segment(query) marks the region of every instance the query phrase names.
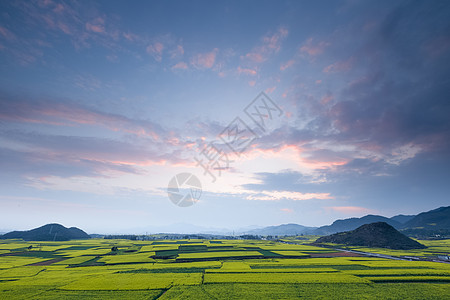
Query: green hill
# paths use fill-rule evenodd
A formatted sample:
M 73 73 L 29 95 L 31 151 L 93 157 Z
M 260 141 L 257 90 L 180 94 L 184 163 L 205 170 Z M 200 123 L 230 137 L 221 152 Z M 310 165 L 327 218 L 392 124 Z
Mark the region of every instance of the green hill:
M 410 249 L 422 249 L 427 247 L 407 237 L 385 222 L 375 222 L 377 223 L 366 224 L 361 226 L 356 229 L 351 231 L 338 233 L 319 238 L 315 243 L 330 243 L 343 244 L 351 246 L 378 247 L 383 248 L 407 250 Z
M 75 227 L 67 228 L 59 224 L 49 224 L 27 231 L 16 231 L 10 232 L 0 236 L 1 239 L 22 239 L 28 241 L 66 241 L 74 239 L 89 239 L 90 237 L 87 233 L 82 230 Z

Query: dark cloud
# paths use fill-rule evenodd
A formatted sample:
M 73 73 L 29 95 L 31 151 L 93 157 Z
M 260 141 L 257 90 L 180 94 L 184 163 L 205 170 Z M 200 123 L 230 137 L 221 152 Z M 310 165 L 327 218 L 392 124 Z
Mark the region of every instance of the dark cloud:
M 189 157 L 189 151 L 186 147 L 195 137 L 188 139 L 178 131 L 165 128 L 149 120 L 139 120 L 116 114 L 107 113 L 79 104 L 67 99 L 53 99 L 22 96 L 14 96 L 3 93 L 0 96 L 0 139 L 2 143 L 0 163 L 3 174 L 9 174 L 8 180 L 15 177 L 19 182 L 28 177 L 55 176 L 65 177 L 78 176 L 110 176 L 113 172 L 138 174 L 142 172 L 142 166 L 166 161 L 170 163 L 184 163 Z
M 323 55 L 337 62 L 342 62 L 352 58 L 353 62 L 349 70 L 327 74 L 322 85 L 326 85 L 326 81 L 342 82 L 332 88 L 327 88 L 327 95 L 333 95 L 330 101 L 323 102 L 321 96 L 298 89 L 295 103 L 299 120 L 307 120 L 306 124 L 282 127 L 257 141 L 259 147 L 263 148 L 280 147 L 286 144 L 302 146 L 304 158 L 312 160 L 329 161 L 333 159 L 349 160 L 347 166 L 334 169 L 339 172 L 346 169 L 374 175 L 394 170 L 390 167 L 406 160 L 421 152 L 428 153 L 450 151 L 450 102 L 447 97 L 450 93 L 450 33 L 449 2 L 404 1 L 382 12 L 375 10 L 375 16 L 369 5 L 355 6 L 359 16 L 351 26 L 341 26 L 331 35 L 332 42 Z M 316 62 L 315 67 L 322 69 L 320 64 Z M 408 155 L 400 151 L 411 151 Z M 366 26 L 368 21 L 372 22 L 371 26 Z M 329 65 L 325 58 L 324 66 Z
M 115 164 L 105 161 L 101 161 L 93 159 L 82 159 L 75 157 L 68 157 L 63 154 L 54 155 L 44 152 L 22 151 L 0 148 L 0 168 L 3 170 L 0 176 L 2 179 L 2 185 L 9 183 L 25 183 L 34 178 L 44 178 L 48 176 L 69 177 L 80 176 L 104 177 L 115 172 L 140 174 L 139 169 L 125 164 Z

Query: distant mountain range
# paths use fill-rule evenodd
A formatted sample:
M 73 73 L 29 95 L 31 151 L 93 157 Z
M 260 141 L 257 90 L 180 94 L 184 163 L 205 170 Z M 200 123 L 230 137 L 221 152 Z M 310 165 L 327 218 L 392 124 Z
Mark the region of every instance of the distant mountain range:
M 253 230 L 247 232 L 245 233 L 256 235 L 297 235 L 304 234 L 325 235 L 354 230 L 363 225 L 378 222 L 384 222 L 398 230 L 414 230 L 415 232 L 423 230 L 433 231 L 440 230 L 450 230 L 450 206 L 448 206 L 421 213 L 417 215 L 399 215 L 389 218 L 377 215 L 367 215 L 360 218 L 351 218 L 334 221 L 332 224 L 320 227 L 308 227 L 296 224 L 285 224 L 277 226 L 271 226 Z
M 402 214 L 395 216 L 390 218 L 390 219 L 399 223 L 404 224 L 415 217 L 415 215 L 403 215 Z
M 279 236 L 308 234 L 319 235 L 328 235 L 341 232 L 354 230 L 363 225 L 379 222 L 384 222 L 405 234 L 418 238 L 434 236 L 450 236 L 450 206 L 438 208 L 430 211 L 421 213 L 417 215 L 399 215 L 389 218 L 377 215 L 368 215 L 358 218 L 351 218 L 334 221 L 332 224 L 320 227 L 310 227 L 297 224 L 284 224 L 276 226 L 263 227 L 255 229 L 255 227 L 236 231 L 236 235 L 244 235 Z M 59 224 L 49 224 L 27 231 L 14 231 L 0 235 L 0 239 L 4 239 L 21 238 L 25 240 L 46 241 L 65 241 L 73 239 L 87 239 L 91 237 L 80 229 L 75 227 L 67 228 Z M 159 232 L 186 234 L 190 233 L 226 236 L 231 235 L 235 235 L 234 231 L 223 229 L 208 230 L 207 228 L 191 226 L 183 226 L 184 230 L 180 233 L 178 225 L 173 228 L 159 228 Z
M 393 227 L 385 222 L 375 222 L 377 223 L 366 224 L 361 226 L 354 230 L 345 232 L 337 233 L 327 236 L 321 237 L 315 241 L 315 244 L 328 243 L 344 244 L 352 246 L 377 247 L 402 250 L 415 249 L 423 249 L 427 247 L 399 232 Z
M 87 233 L 82 230 L 75 227 L 67 228 L 59 224 L 49 224 L 27 231 L 13 231 L 0 236 L 0 239 L 23 239 L 27 241 L 66 241 L 74 239 L 89 239 L 90 237 Z
M 367 215 L 360 218 L 351 218 L 342 220 L 338 220 L 334 221 L 331 225 L 321 227 L 314 230 L 314 234 L 319 235 L 327 235 L 336 233 L 341 232 L 353 230 L 363 225 L 378 222 L 384 222 L 390 225 L 395 228 L 401 228 L 402 224 L 394 220 L 382 216 L 374 215 Z
M 266 236 L 273 235 L 299 235 L 306 232 L 310 232 L 316 229 L 315 227 L 308 227 L 296 224 L 282 224 L 284 225 L 275 226 L 271 226 L 259 229 L 256 229 L 246 232 L 246 234 L 255 235 L 262 235 Z
M 439 229 L 450 229 L 450 206 L 446 207 L 442 207 L 426 212 L 421 213 L 417 215 L 413 218 L 406 222 L 402 228 L 406 228 L 415 229 L 417 228 L 430 230 L 430 229 L 434 230 Z

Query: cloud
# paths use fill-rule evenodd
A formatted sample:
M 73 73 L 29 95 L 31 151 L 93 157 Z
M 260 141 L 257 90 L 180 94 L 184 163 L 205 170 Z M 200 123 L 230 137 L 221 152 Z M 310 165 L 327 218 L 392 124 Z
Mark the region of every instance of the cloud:
M 143 39 L 138 35 L 131 32 L 123 32 L 122 35 L 125 39 L 131 42 L 140 41 Z
M 326 73 L 345 72 L 350 70 L 353 66 L 355 62 L 355 60 L 352 56 L 348 59 L 343 61 L 339 61 L 329 65 L 323 69 L 323 72 Z
M 105 32 L 105 28 L 104 25 L 105 21 L 103 18 L 99 17 L 87 23 L 86 24 L 86 29 L 89 31 L 97 33 L 103 33 Z
M 268 191 L 264 190 L 255 194 L 249 195 L 245 198 L 248 200 L 271 201 L 289 200 L 296 201 L 312 200 L 313 199 L 319 200 L 334 199 L 329 193 L 306 193 L 287 191 Z
M 178 63 L 173 66 L 172 67 L 173 70 L 179 69 L 184 70 L 188 69 L 188 65 L 184 62 L 180 62 Z
M 332 101 L 334 99 L 333 95 L 329 94 L 328 94 L 324 96 L 323 96 L 321 100 L 320 99 L 321 104 L 325 105 Z
M 282 208 L 279 210 L 285 213 L 289 214 L 294 212 L 294 210 L 289 208 Z
M 2 26 L 0 26 L 0 32 L 1 36 L 4 36 L 2 37 L 8 40 L 15 40 L 16 38 L 16 37 L 11 31 L 6 28 Z
M 302 148 L 301 157 L 322 174 L 325 180 L 342 180 L 351 174 L 369 177 L 394 176 L 397 168 L 434 154 L 449 151 L 450 145 L 450 111 L 446 95 L 450 94 L 450 87 L 445 83 L 450 77 L 449 64 L 450 52 L 442 36 L 450 21 L 434 6 L 427 4 L 416 5 L 401 4 L 369 31 L 361 32 L 363 26 L 335 32 L 328 40 L 341 42 L 322 42 L 310 37 L 301 48 L 304 54 L 313 57 L 323 54 L 323 64 L 316 63 L 311 65 L 312 78 L 319 76 L 319 72 L 331 73 L 338 72 L 339 77 L 319 79 L 320 86 L 305 84 L 291 88 L 288 99 L 294 104 L 298 123 L 283 126 L 257 141 L 258 147 L 269 148 L 275 145 L 296 145 Z M 437 25 L 424 11 L 432 11 L 442 25 Z M 324 93 L 321 87 L 331 83 L 337 85 Z M 412 20 L 420 15 L 423 21 L 420 26 Z M 436 42 L 436 54 L 428 48 Z M 355 47 L 355 36 L 360 34 L 359 44 Z
M 366 214 L 372 212 L 372 210 L 363 207 L 351 206 L 334 206 L 332 207 L 325 207 L 325 209 L 330 209 L 337 212 L 353 215 L 351 214 Z
M 184 49 L 182 45 L 177 45 L 174 49 L 170 51 L 171 53 L 171 57 L 172 59 L 176 58 L 181 57 L 184 55 Z
M 280 70 L 283 71 L 289 68 L 295 64 L 295 60 L 290 60 L 280 66 Z
M 11 180 L 37 180 L 41 181 L 48 177 L 68 178 L 76 176 L 91 177 L 103 177 L 107 178 L 127 174 L 143 175 L 147 167 L 158 165 L 181 165 L 179 166 L 194 165 L 185 153 L 190 150 L 182 146 L 186 143 L 180 140 L 174 142 L 167 138 L 167 142 L 153 142 L 140 138 L 129 138 L 121 140 L 96 136 L 79 136 L 46 134 L 23 130 L 1 130 L 0 135 L 2 142 L 2 147 L 0 147 L 0 165 L 4 173 L 9 175 Z
M 24 151 L 5 148 L 0 148 L 0 164 L 5 173 L 6 171 L 9 178 L 1 178 L 10 181 L 27 181 L 27 178 L 39 178 L 43 179 L 49 176 L 69 177 L 78 176 L 86 176 L 90 177 L 103 176 L 111 176 L 111 173 L 116 173 L 140 174 L 139 169 L 135 166 L 113 162 L 103 158 L 101 160 L 81 154 L 73 155 L 67 152 L 55 153 L 55 149 L 53 149 L 48 146 L 46 151 L 39 151 L 43 148 Z M 122 157 L 127 155 L 124 152 Z
M 288 30 L 284 27 L 280 27 L 275 33 L 267 35 L 262 38 L 262 43 L 244 56 L 240 57 L 256 64 L 262 63 L 269 59 L 270 56 L 280 51 L 281 47 L 281 44 L 288 34 Z
M 216 56 L 219 50 L 218 48 L 214 48 L 212 51 L 205 53 L 201 53 L 196 55 L 191 58 L 190 62 L 195 68 L 200 69 L 211 69 L 214 65 L 216 60 Z
M 274 92 L 275 91 L 277 87 L 276 86 L 272 86 L 274 87 L 267 88 L 265 91 L 266 94 L 270 94 Z
M 239 75 L 243 74 L 246 75 L 250 75 L 254 76 L 257 75 L 257 71 L 252 69 L 246 68 L 242 68 L 239 66 L 238 65 L 237 71 Z
M 80 125 L 93 125 L 107 128 L 113 131 L 121 131 L 139 136 L 146 136 L 157 140 L 160 134 L 164 132 L 160 126 L 148 121 L 142 120 L 134 120 L 121 115 L 105 113 L 92 109 L 70 101 L 65 102 L 61 102 L 50 100 L 42 100 L 20 99 L 4 95 L 3 101 L 0 102 L 0 120 L 10 122 L 18 122 L 57 125 L 69 126 Z
M 132 33 L 123 33 L 118 27 L 114 16 L 107 18 L 104 13 L 99 12 L 97 8 L 90 4 L 84 5 L 76 1 L 68 2 L 57 2 L 49 1 L 44 5 L 42 1 L 29 1 L 20 3 L 16 2 L 9 2 L 5 8 L 8 14 L 18 16 L 9 23 L 15 28 L 20 28 L 20 30 L 14 33 L 14 39 L 7 27 L 0 26 L 0 37 L 8 38 L 8 51 L 12 57 L 20 63 L 24 65 L 30 64 L 42 61 L 41 57 L 46 57 L 47 49 L 54 49 L 56 41 L 64 41 L 68 39 L 75 49 L 83 49 L 91 47 L 94 44 L 108 49 L 128 53 L 129 51 L 120 45 L 120 37 L 132 37 Z M 36 28 L 41 28 L 39 36 L 35 34 Z
M 159 42 L 156 42 L 152 44 L 148 46 L 147 45 L 146 52 L 149 54 L 153 56 L 155 60 L 159 62 L 162 60 L 162 56 L 164 48 L 164 46 L 163 44 Z
M 282 40 L 287 37 L 288 33 L 287 29 L 283 27 L 281 27 L 276 33 L 272 35 L 266 36 L 263 39 L 265 46 L 274 51 L 277 52 L 280 50 Z
M 313 57 L 322 54 L 327 47 L 330 46 L 330 43 L 325 41 L 315 41 L 315 39 L 311 37 L 307 40 L 306 41 L 299 49 L 301 53 L 305 53 Z

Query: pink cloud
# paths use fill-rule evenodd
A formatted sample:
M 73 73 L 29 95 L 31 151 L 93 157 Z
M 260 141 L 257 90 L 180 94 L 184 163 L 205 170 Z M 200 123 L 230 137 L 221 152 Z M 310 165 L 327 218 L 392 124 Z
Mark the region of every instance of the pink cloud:
M 345 72 L 350 70 L 353 66 L 355 59 L 352 57 L 350 57 L 350 58 L 344 61 L 339 61 L 328 66 L 323 69 L 323 72 L 326 73 Z
M 64 5 L 60 3 L 56 4 L 56 5 L 53 10 L 54 13 L 62 13 L 65 9 Z
M 333 95 L 329 94 L 330 95 L 326 95 L 320 100 L 321 104 L 325 105 L 326 104 L 333 100 L 334 99 Z
M 277 159 L 281 161 L 288 161 L 293 165 L 313 171 L 332 169 L 347 164 L 349 159 L 339 155 L 327 154 L 329 155 L 319 156 L 315 155 L 314 151 L 319 149 L 306 149 L 301 146 L 294 144 L 279 144 L 275 147 L 269 148 L 261 148 L 260 145 L 255 144 L 245 153 L 247 158 L 250 160 L 260 158 L 264 158 L 265 160 L 272 159 Z
M 182 45 L 177 45 L 175 49 L 171 51 L 171 58 L 173 58 L 182 57 L 184 54 L 184 49 Z
M 188 69 L 188 67 L 186 63 L 184 62 L 180 62 L 176 64 L 172 67 L 173 70 L 180 69 L 184 70 Z
M 284 28 L 280 28 L 277 33 L 273 34 L 274 35 L 264 37 L 263 40 L 267 47 L 277 52 L 280 50 L 281 46 L 281 42 L 288 34 L 288 30 Z
M 330 209 L 334 211 L 347 214 L 362 213 L 369 213 L 373 211 L 371 210 L 363 207 L 351 206 L 335 206 L 331 207 L 326 207 L 326 209 Z
M 4 27 L 0 26 L 0 33 L 5 39 L 10 40 L 14 40 L 16 38 L 14 34 L 11 31 Z
M 254 81 L 249 81 L 248 84 L 253 87 L 254 85 L 255 87 L 256 81 L 252 80 Z
M 252 52 L 251 53 L 247 53 L 245 57 L 254 62 L 259 63 L 264 62 L 266 59 L 267 58 L 262 55 L 264 54 Z
M 217 47 L 210 52 L 198 54 L 191 59 L 190 63 L 195 67 L 199 69 L 209 69 L 213 67 L 216 59 L 216 56 L 219 50 Z
M 6 106 L 2 107 L 5 111 L 0 113 L 0 120 L 54 125 L 59 126 L 91 125 L 104 127 L 114 131 L 120 131 L 140 136 L 150 137 L 156 140 L 160 139 L 156 129 L 157 125 L 144 121 L 136 121 L 120 115 L 102 113 L 74 104 L 69 104 L 52 102 L 36 104 L 22 101 L 15 103 L 6 103 Z
M 271 35 L 267 35 L 262 38 L 262 44 L 252 49 L 252 51 L 248 53 L 243 57 L 255 63 L 261 63 L 267 60 L 272 54 L 276 53 L 281 49 L 281 45 L 282 41 L 286 38 L 288 34 L 288 30 L 285 28 L 280 28 L 277 32 Z
M 162 56 L 164 48 L 164 46 L 163 44 L 159 42 L 155 42 L 147 47 L 146 49 L 147 53 L 153 56 L 155 60 L 159 62 L 162 60 Z
M 271 94 L 274 90 L 275 92 L 276 86 L 270 88 L 267 88 L 265 91 L 266 94 Z
M 60 22 L 58 22 L 57 27 L 58 28 L 63 32 L 68 35 L 72 34 L 72 32 L 68 25 L 64 23 Z
M 287 208 L 282 208 L 279 210 L 285 213 L 289 213 L 287 214 L 292 213 L 295 211 L 293 209 Z
M 253 75 L 253 76 L 257 74 L 257 71 L 252 69 L 246 68 L 241 68 L 239 65 L 237 71 L 239 75 L 243 74 L 248 75 Z
M 284 64 L 280 66 L 280 70 L 283 71 L 289 68 L 293 65 L 294 65 L 295 61 L 296 60 L 290 60 Z
M 123 37 L 129 41 L 133 42 L 136 41 L 140 40 L 140 37 L 137 35 L 133 33 L 129 32 L 125 32 L 121 34 L 123 35 Z
M 247 200 L 272 201 L 277 201 L 285 199 L 286 200 L 301 201 L 314 199 L 321 200 L 333 199 L 334 197 L 331 196 L 330 193 L 306 193 L 287 191 L 262 191 L 246 197 Z
M 87 22 L 85 26 L 88 31 L 91 31 L 97 33 L 104 33 L 105 31 L 104 24 L 105 22 L 103 18 L 99 17 L 94 20 L 90 22 Z
M 326 47 L 327 47 L 331 44 L 325 41 L 315 42 L 313 38 L 309 38 L 300 49 L 301 54 L 302 53 L 306 53 L 311 56 L 315 56 L 319 55 L 323 53 Z

